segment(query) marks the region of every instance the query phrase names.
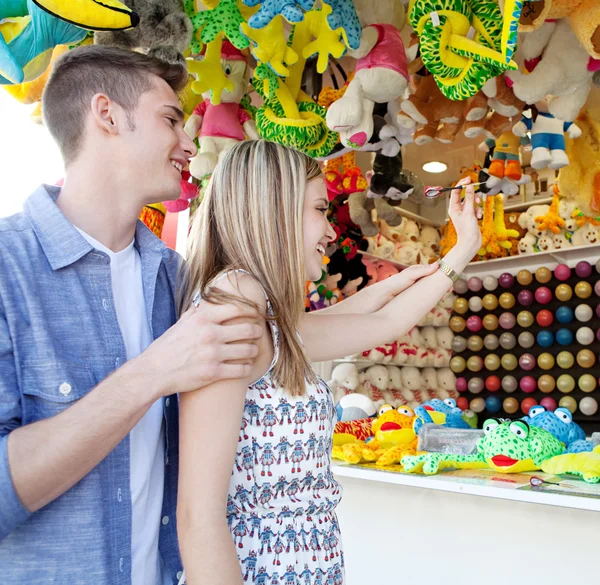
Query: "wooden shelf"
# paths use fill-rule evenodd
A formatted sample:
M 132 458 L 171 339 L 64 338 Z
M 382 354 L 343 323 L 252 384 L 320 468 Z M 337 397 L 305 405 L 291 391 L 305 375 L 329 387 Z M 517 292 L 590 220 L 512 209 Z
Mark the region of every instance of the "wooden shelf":
M 552 201 L 552 197 L 548 197 L 546 198 L 512 204 L 509 204 L 504 207 L 504 211 L 523 211 L 534 205 L 550 205 Z

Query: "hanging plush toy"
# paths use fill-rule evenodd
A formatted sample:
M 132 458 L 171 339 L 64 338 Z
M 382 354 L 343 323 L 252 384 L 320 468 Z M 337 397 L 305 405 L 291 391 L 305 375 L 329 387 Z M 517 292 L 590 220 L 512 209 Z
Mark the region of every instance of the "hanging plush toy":
M 249 112 L 239 104 L 246 92 L 249 66 L 246 57 L 227 40 L 222 43 L 220 64 L 231 85 L 231 91 L 222 91 L 219 105 L 213 105 L 207 93 L 203 102 L 197 106 L 185 125 L 185 131 L 191 139 L 199 138 L 199 153 L 190 163 L 190 174 L 199 179 L 211 174 L 218 162 L 232 146 L 245 139 L 245 135 L 252 139 L 258 138 L 255 125 Z
M 106 30 L 116 30 L 129 28 L 135 26 L 139 20 L 136 14 L 123 4 L 115 0 L 108 0 L 100 4 L 91 0 L 76 2 L 41 0 L 11 0 L 0 2 L 0 85 L 17 84 L 34 80 L 47 70 L 52 54 L 52 49 L 58 45 L 74 45 L 84 40 L 89 32 L 85 29 Z
M 521 120 L 513 128 L 513 132 L 518 136 L 524 136 L 529 130 L 531 134 L 532 157 L 530 163 L 531 167 L 538 170 L 543 168 L 558 169 L 569 165 L 569 159 L 565 151 L 565 144 L 564 133 L 567 132 L 570 138 L 578 138 L 582 132 L 576 124 L 557 119 L 548 110 L 548 102 L 544 100 L 536 104 L 536 110 L 532 112 L 532 118 L 522 116 Z

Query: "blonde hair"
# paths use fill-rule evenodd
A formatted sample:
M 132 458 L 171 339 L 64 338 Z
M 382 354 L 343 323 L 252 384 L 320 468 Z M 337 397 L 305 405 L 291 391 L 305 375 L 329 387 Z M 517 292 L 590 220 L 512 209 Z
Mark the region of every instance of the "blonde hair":
M 304 154 L 272 142 L 260 140 L 242 142 L 232 148 L 214 170 L 192 224 L 188 252 L 188 265 L 181 307 L 182 312 L 189 307 L 195 294 L 199 291 L 202 298 L 212 303 L 239 302 L 251 304 L 243 299 L 233 298 L 209 284 L 223 271 L 238 269 L 245 270 L 263 286 L 273 309 L 272 319 L 279 329 L 279 358 L 273 369 L 274 381 L 293 395 L 304 394 L 306 380 L 315 381 L 315 376 L 297 333 L 297 326 L 304 307 L 305 285 L 305 269 L 303 231 L 303 211 L 307 182 L 323 176 L 316 161 Z

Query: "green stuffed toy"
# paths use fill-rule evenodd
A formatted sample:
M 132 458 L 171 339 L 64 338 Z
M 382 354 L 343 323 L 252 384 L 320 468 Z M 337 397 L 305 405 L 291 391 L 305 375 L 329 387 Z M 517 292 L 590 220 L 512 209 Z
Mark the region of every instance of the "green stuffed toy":
M 557 456 L 547 460 L 542 463 L 542 471 L 555 475 L 566 474 L 571 474 L 579 476 L 587 483 L 600 483 L 600 444 L 591 452 L 570 453 Z
M 520 420 L 514 421 L 494 419 L 487 419 L 484 424 L 484 436 L 477 441 L 477 454 L 463 455 L 436 453 L 430 453 L 414 456 L 407 456 L 402 459 L 404 470 L 411 473 L 422 472 L 427 475 L 435 474 L 442 469 L 449 468 L 461 469 L 490 468 L 502 473 L 515 473 L 538 470 L 545 461 L 564 452 L 564 444 L 544 429 L 529 426 L 526 422 Z

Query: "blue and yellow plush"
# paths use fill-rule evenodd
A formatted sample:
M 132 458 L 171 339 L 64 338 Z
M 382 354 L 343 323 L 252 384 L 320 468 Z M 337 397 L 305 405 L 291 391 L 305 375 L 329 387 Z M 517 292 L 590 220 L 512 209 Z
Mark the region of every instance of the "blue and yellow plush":
M 85 39 L 89 30 L 117 30 L 131 28 L 139 22 L 138 16 L 118 0 L 102 0 L 102 3 L 92 0 L 3 0 L 0 3 L 0 85 L 17 84 L 33 80 L 39 76 L 47 69 L 55 46 L 77 44 Z
M 424 424 L 435 424 L 449 428 L 468 429 L 472 428 L 465 420 L 461 409 L 457 407 L 455 399 L 448 398 L 444 400 L 433 399 L 424 403 L 415 409 L 416 418 L 414 424 L 414 431 L 417 435 Z

